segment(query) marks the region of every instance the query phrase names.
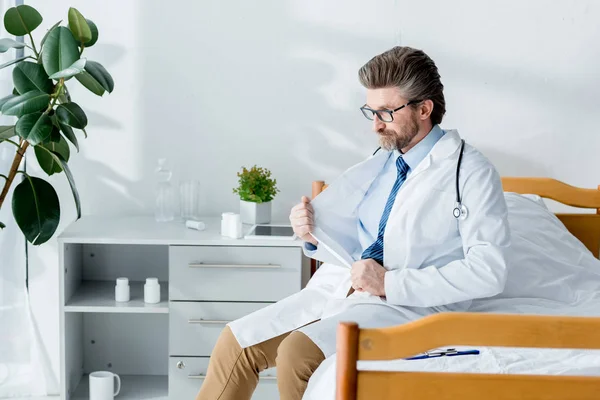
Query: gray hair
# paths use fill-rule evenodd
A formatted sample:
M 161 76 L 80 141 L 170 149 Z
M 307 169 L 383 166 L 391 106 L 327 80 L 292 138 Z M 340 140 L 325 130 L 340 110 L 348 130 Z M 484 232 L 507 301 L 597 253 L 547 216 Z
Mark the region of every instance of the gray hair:
M 410 101 L 430 99 L 434 105 L 430 118 L 433 125 L 440 124 L 446 111 L 443 87 L 437 67 L 431 58 L 421 50 L 401 46 L 397 46 L 374 57 L 359 69 L 358 73 L 361 84 L 368 89 L 373 89 L 397 87 L 405 98 Z

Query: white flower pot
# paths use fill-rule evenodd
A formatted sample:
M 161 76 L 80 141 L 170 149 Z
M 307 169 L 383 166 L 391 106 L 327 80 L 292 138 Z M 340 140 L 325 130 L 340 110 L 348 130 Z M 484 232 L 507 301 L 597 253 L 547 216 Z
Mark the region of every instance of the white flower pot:
M 240 200 L 240 211 L 242 223 L 247 224 L 263 224 L 270 223 L 271 219 L 271 202 L 261 203 L 249 202 Z

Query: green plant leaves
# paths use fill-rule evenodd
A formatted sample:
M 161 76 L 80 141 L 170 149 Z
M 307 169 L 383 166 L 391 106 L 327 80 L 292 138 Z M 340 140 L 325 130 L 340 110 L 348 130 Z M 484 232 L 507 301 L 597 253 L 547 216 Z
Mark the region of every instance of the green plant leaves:
M 68 143 L 59 133 L 59 141 L 55 142 L 51 141 L 46 143 L 36 145 L 34 150 L 35 150 L 36 157 L 41 168 L 49 175 L 62 172 L 63 170 L 61 160 L 68 162 L 70 155 L 70 151 Z M 56 157 L 60 155 L 60 159 Z
M 60 162 L 69 183 L 74 198 L 75 206 L 76 204 L 77 219 L 81 218 L 81 206 L 80 197 L 77 190 L 73 176 L 69 167 L 66 161 L 59 156 Z
M 16 128 L 13 126 L 0 126 L 0 141 L 2 140 L 9 139 L 14 136 L 16 135 L 14 128 Z
M 33 62 L 22 62 L 13 68 L 12 76 L 15 87 L 20 94 L 23 94 L 33 90 L 36 90 L 50 94 L 53 89 L 53 84 L 44 70 L 43 66 Z
M 26 140 L 32 145 L 36 145 L 45 141 L 50 137 L 53 127 L 51 119 L 46 113 L 37 112 L 37 113 L 28 114 L 21 117 L 18 121 L 15 127 L 16 133 L 21 137 Z
M 43 50 L 43 47 L 48 36 L 55 28 L 61 24 L 62 20 L 60 20 L 51 27 L 46 33 L 42 39 L 40 43 L 40 46 Z
M 249 169 L 243 167 L 241 172 L 238 172 L 239 186 L 233 189 L 233 192 L 238 194 L 241 200 L 259 203 L 268 202 L 272 200 L 279 191 L 276 185 L 276 179 L 271 178 L 271 173 L 267 168 L 257 167 L 256 165 Z
M 75 77 L 81 84 L 92 92 L 102 97 L 105 91 L 112 92 L 114 88 L 114 82 L 112 77 L 104 67 L 98 62 L 88 60 L 85 66 L 85 71 Z
M 73 194 L 73 199 L 75 202 L 75 207 L 77 210 L 77 219 L 81 218 L 81 201 L 79 197 L 79 193 L 75 184 L 75 180 L 67 162 L 63 156 L 63 152 L 59 149 L 58 151 L 54 151 L 45 146 L 36 146 L 36 156 L 38 156 L 38 151 L 42 156 L 42 160 L 40 163 L 40 157 L 38 157 L 38 161 L 43 170 L 47 172 L 42 163 L 50 162 L 51 164 L 45 166 L 55 171 L 47 174 L 52 176 L 52 173 L 64 171 L 70 186 Z M 68 152 L 69 145 L 65 142 L 63 146 L 66 146 Z M 45 153 L 45 157 L 41 154 Z
M 34 151 L 38 162 L 42 170 L 50 176 L 54 174 L 62 172 L 62 168 L 60 163 L 57 157 L 48 150 L 41 145 L 34 146 Z
M 91 31 L 92 37 L 90 41 L 85 42 L 85 47 L 90 47 L 94 45 L 97 42 L 98 38 L 98 29 L 94 22 L 88 19 L 86 19 L 86 21 Z
M 10 99 L 2 106 L 1 111 L 4 115 L 22 116 L 31 113 L 43 110 L 48 106 L 50 98 L 49 94 L 37 90 L 33 90 Z
M 53 187 L 47 182 L 42 179 L 28 176 L 16 186 L 13 194 L 12 205 L 12 209 L 15 220 L 28 241 L 34 245 L 38 245 L 46 242 L 52 237 L 58 226 L 60 219 L 60 206 L 58 197 Z
M 50 32 L 45 43 L 42 55 L 42 63 L 47 74 L 50 76 L 69 67 L 79 59 L 79 49 L 77 43 L 70 30 L 64 27 L 58 26 Z
M 7 38 L 2 38 L 4 39 L 0 39 L 0 53 L 4 53 L 10 49 L 13 48 L 17 48 L 17 49 L 26 47 L 26 44 L 22 42 L 19 42 L 13 39 Z
M 53 142 L 53 141 L 46 143 L 40 145 L 56 154 L 60 155 L 64 161 L 68 162 L 70 157 L 70 149 L 67 141 L 59 134 L 60 138 L 58 142 Z
M 74 62 L 72 65 L 65 69 L 57 72 L 50 76 L 50 79 L 54 79 L 57 80 L 61 78 L 67 79 L 80 73 L 84 71 L 84 68 L 86 64 L 86 59 L 82 58 Z
M 18 95 L 11 94 L 7 96 L 4 96 L 6 97 L 0 99 L 0 110 L 1 110 L 5 103 L 14 98 L 18 96 Z
M 70 7 L 68 13 L 69 28 L 73 34 L 76 40 L 82 43 L 89 42 L 92 38 L 92 33 L 88 24 L 86 20 L 80 12 L 76 8 Z
M 84 70 L 81 74 L 76 75 L 75 78 L 85 87 L 93 93 L 99 96 L 103 96 L 105 90 L 103 86 L 94 78 L 90 74 Z
M 79 151 L 79 147 L 77 139 L 75 134 L 72 128 L 69 126 L 63 123 L 57 119 L 56 122 L 59 126 L 60 130 L 69 141 L 76 147 L 77 151 Z
M 4 16 L 4 25 L 6 30 L 13 35 L 18 36 L 23 36 L 31 32 L 40 25 L 43 19 L 37 10 L 30 6 L 26 5 L 19 5 L 19 6 L 8 9 Z
M 20 62 L 26 59 L 31 58 L 31 56 L 25 56 L 23 57 L 17 58 L 0 65 L 0 69 L 7 67 Z
M 6 226 L 4 223 L 0 222 L 0 229 L 4 229 Z
M 87 124 L 87 117 L 84 112 L 76 103 L 71 102 L 59 105 L 56 110 L 56 115 L 59 121 L 71 127 L 79 129 L 83 129 Z

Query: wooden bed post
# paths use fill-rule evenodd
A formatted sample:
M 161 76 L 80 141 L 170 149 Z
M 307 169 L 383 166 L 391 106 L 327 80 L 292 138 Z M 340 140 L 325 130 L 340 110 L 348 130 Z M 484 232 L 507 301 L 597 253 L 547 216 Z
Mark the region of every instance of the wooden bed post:
M 600 214 L 600 208 L 597 208 L 596 213 L 599 214 Z M 598 185 L 598 189 L 600 192 L 600 185 Z
M 357 366 L 359 330 L 358 324 L 353 322 L 341 322 L 338 326 L 337 332 L 336 349 L 336 400 L 356 400 L 357 396 L 357 374 L 358 376 Z

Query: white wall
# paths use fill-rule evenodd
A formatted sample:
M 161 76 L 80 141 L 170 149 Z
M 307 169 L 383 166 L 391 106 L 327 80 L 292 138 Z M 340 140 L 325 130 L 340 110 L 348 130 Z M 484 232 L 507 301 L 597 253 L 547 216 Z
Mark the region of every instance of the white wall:
M 169 158 L 177 179 L 199 178 L 203 189 L 203 209 L 207 215 L 236 209 L 237 200 L 231 192 L 239 167 L 256 163 L 271 169 L 282 190 L 274 205 L 275 218 L 283 220 L 300 195 L 310 193 L 310 182 L 317 178 L 329 180 L 376 148 L 376 138 L 357 108 L 364 103 L 364 92 L 356 78 L 357 69 L 372 56 L 397 44 L 422 48 L 437 62 L 445 87 L 448 112 L 443 127 L 458 128 L 463 136 L 489 156 L 503 175 L 551 176 L 579 186 L 595 187 L 598 183 L 600 136 L 596 131 L 596 111 L 600 89 L 600 3 L 591 0 L 482 2 L 478 1 L 326 1 L 310 0 L 248 1 L 134 0 L 128 1 L 38 0 L 25 2 L 38 8 L 45 17 L 44 28 L 65 17 L 71 4 L 97 23 L 100 31 L 100 43 L 84 54 L 105 65 L 115 78 L 115 92 L 101 99 L 70 83 L 74 99 L 88 112 L 90 138 L 81 141 L 82 149 L 71 163 L 81 193 L 84 214 L 152 213 L 152 171 L 159 156 Z M 32 301 L 54 370 L 58 374 L 57 248 L 54 242 L 31 251 Z M 74 219 L 74 211 L 63 176 L 51 179 L 60 186 L 63 205 L 63 227 Z

